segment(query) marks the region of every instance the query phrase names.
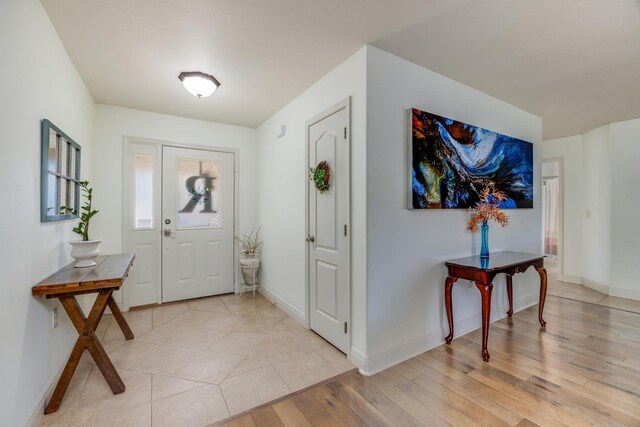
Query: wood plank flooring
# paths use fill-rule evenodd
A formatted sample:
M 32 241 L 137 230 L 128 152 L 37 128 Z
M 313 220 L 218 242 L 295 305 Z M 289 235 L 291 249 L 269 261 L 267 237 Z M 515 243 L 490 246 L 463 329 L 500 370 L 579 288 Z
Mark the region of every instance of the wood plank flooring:
M 545 307 L 546 331 L 540 330 L 536 320 L 537 306 L 528 309 L 492 324 L 489 339 L 490 363 L 484 363 L 480 357 L 481 335 L 479 330 L 455 339 L 451 346 L 441 346 L 373 376 L 365 377 L 354 371 L 219 423 L 224 427 L 256 426 L 467 426 L 640 426 L 640 314 L 572 300 L 549 296 Z
M 640 313 L 640 301 L 610 296 L 599 292 L 582 285 L 559 281 L 558 279 L 558 265 L 545 259 L 545 264 L 548 274 L 548 289 L 547 294 L 569 299 L 601 305 L 621 310 Z

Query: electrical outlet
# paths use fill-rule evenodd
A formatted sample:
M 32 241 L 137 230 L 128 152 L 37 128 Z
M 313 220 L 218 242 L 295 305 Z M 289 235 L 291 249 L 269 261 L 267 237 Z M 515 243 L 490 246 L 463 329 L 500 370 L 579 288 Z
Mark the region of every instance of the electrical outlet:
M 56 307 L 55 306 L 52 310 L 52 329 L 55 329 L 58 325 L 58 308 Z

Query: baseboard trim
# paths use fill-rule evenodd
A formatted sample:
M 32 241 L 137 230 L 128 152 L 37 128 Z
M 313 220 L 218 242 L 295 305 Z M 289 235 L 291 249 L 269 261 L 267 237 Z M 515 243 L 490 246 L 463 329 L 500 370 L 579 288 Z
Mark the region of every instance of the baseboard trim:
M 362 375 L 369 376 L 416 356 L 438 346 L 444 342 L 444 337 L 442 329 L 438 328 L 397 347 L 392 348 L 369 357 L 352 348 L 351 352 L 352 354 L 351 363 L 358 367 Z
M 581 281 L 581 285 L 607 295 L 609 295 L 610 290 L 609 286 L 600 283 L 589 279 L 584 277 L 583 277 Z
M 481 313 L 477 313 L 459 320 L 455 320 L 455 328 L 454 339 L 465 335 L 482 327 Z M 536 294 L 532 294 L 521 298 L 514 299 L 514 313 L 517 313 L 538 303 L 540 297 Z M 507 317 L 508 307 L 504 304 L 499 304 L 491 307 L 491 323 L 493 323 Z
M 444 344 L 445 331 L 440 327 L 398 346 L 389 349 L 370 356 L 355 348 L 351 347 L 351 363 L 359 369 L 362 375 L 370 376 L 425 352 Z M 465 335 L 481 327 L 481 313 L 477 313 L 462 319 L 455 319 L 455 338 Z M 518 312 L 538 303 L 538 295 L 533 294 L 514 301 L 514 312 Z M 502 304 L 492 305 L 492 323 L 506 317 L 507 307 Z
M 287 314 L 295 320 L 302 326 L 307 327 L 306 315 L 288 302 L 267 288 L 260 286 L 259 291 L 262 295 L 270 301 L 274 303 Z
M 360 350 L 356 349 L 355 347 L 351 347 L 350 354 L 350 361 L 353 365 L 357 367 L 359 371 L 362 375 L 369 375 L 366 373 L 368 369 L 367 362 L 367 358 L 364 353 Z
M 636 300 L 640 300 L 640 290 L 635 290 L 627 289 L 623 288 L 609 287 L 609 295 L 616 297 L 624 298 L 629 299 Z
M 61 365 L 58 372 L 51 382 L 47 386 L 42 392 L 33 409 L 30 417 L 24 427 L 37 427 L 41 422 L 44 416 L 44 411 L 48 400 L 53 393 L 58 382 L 62 374 L 67 361 L 72 351 L 68 351 L 70 352 L 64 360 L 66 362 Z
M 569 283 L 578 284 L 578 285 L 582 284 L 582 278 L 583 277 L 564 274 L 561 279 L 560 281 L 561 281 Z
M 539 302 L 539 294 L 533 294 L 514 300 L 514 312 L 518 312 L 528 308 L 535 305 Z

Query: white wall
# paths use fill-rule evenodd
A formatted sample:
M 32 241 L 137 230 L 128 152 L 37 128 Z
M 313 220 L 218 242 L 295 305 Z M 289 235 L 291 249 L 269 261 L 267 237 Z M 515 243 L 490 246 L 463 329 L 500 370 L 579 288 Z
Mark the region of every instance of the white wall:
M 640 209 L 640 194 L 637 189 L 637 184 L 640 180 L 640 170 L 637 165 L 640 158 L 640 118 L 604 126 L 580 135 L 543 142 L 543 158 L 562 157 L 565 165 L 565 215 L 564 219 L 565 233 L 564 237 L 565 251 L 565 281 L 576 281 L 602 292 L 612 295 L 640 300 L 640 286 L 637 279 L 640 254 L 638 243 L 640 236 L 637 225 L 637 213 Z
M 465 231 L 469 213 L 463 210 L 410 211 L 405 208 L 406 172 L 405 109 L 414 107 L 489 129 L 534 143 L 535 185 L 534 209 L 510 210 L 511 224 L 505 229 L 492 225 L 490 233 L 491 251 L 508 250 L 539 253 L 541 245 L 540 164 L 541 119 L 471 88 L 373 47 L 369 47 L 367 53 L 367 142 L 368 290 L 367 353 L 370 373 L 377 371 L 442 343 L 448 328 L 444 311 L 443 290 L 446 273 L 443 260 L 471 255 L 473 238 Z M 475 287 L 460 280 L 454 287 L 453 294 L 457 336 L 480 326 L 481 317 L 479 292 Z M 531 269 L 524 274 L 516 276 L 514 289 L 516 309 L 537 302 L 539 278 L 535 270 Z M 506 296 L 504 277 L 495 281 L 493 301 L 500 308 L 492 313 L 493 318 L 504 317 Z
M 582 136 L 573 136 L 559 139 L 543 141 L 541 151 L 543 159 L 562 158 L 562 176 L 561 180 L 563 199 L 563 224 L 562 249 L 563 276 L 560 280 L 576 283 L 580 283 L 583 272 L 582 263 L 582 219 L 584 215 L 583 174 Z
M 262 287 L 300 320 L 305 317 L 305 259 L 306 255 L 305 228 L 305 193 L 308 177 L 305 155 L 305 122 L 345 98 L 351 96 L 352 104 L 351 146 L 352 204 L 351 209 L 352 221 L 352 347 L 363 352 L 365 346 L 366 256 L 365 168 L 366 150 L 365 119 L 365 67 L 366 49 L 363 48 L 312 86 L 259 127 L 259 220 L 263 227 L 264 246 L 262 257 Z M 282 138 L 276 138 L 281 125 L 287 126 L 287 134 Z
M 77 335 L 60 305 L 58 329 L 51 329 L 51 310 L 57 303 L 31 296 L 31 287 L 71 261 L 67 241 L 75 238 L 71 231 L 74 221 L 40 223 L 40 119 L 49 119 L 82 146 L 82 178 L 91 178 L 93 101 L 38 0 L 1 0 L 0 5 L 0 114 L 0 128 L 3 134 L 0 150 L 0 193 L 5 206 L 0 212 L 2 235 L 0 242 L 0 270 L 3 276 L 0 288 L 0 334 L 2 341 L 0 348 L 0 426 L 21 426 L 27 423 L 32 413 L 42 414 L 43 407 L 35 407 L 43 402 L 44 393 L 66 360 Z
M 640 149 L 640 119 L 611 124 L 610 130 L 611 146 L 611 205 L 612 209 L 611 218 L 611 271 L 610 294 L 622 297 L 632 298 L 640 300 L 640 228 L 638 224 L 638 217 L 640 210 Z
M 122 153 L 124 136 L 138 137 L 175 143 L 238 149 L 240 162 L 239 171 L 239 209 L 240 233 L 248 233 L 257 223 L 257 131 L 253 129 L 119 107 L 104 105 L 95 105 L 95 163 L 93 184 L 95 191 L 94 200 L 95 208 L 100 210 L 100 214 L 96 216 L 93 233 L 95 237 L 105 239 L 100 248 L 103 253 L 116 253 L 122 250 Z M 194 97 L 194 102 L 202 102 Z
M 582 237 L 581 241 L 582 253 L 582 276 L 585 284 L 601 289 L 609 285 L 610 267 L 611 225 L 611 162 L 609 134 L 609 125 L 591 131 L 582 135 L 583 175 L 583 194 Z

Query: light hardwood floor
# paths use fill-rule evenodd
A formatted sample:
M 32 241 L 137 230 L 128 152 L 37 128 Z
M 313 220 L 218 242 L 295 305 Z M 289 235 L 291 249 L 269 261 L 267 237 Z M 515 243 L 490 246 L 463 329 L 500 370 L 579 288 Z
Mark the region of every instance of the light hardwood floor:
M 548 294 L 578 301 L 587 302 L 636 313 L 640 313 L 640 301 L 616 297 L 607 295 L 584 286 L 557 280 L 558 268 L 557 264 L 545 262 L 547 266 L 548 276 L 549 281 Z
M 416 426 L 420 425 L 493 426 L 640 426 L 640 314 L 549 295 L 545 309 L 546 331 L 540 330 L 536 317 L 537 305 L 528 309 L 492 324 L 489 339 L 490 363 L 484 363 L 480 357 L 481 335 L 479 330 L 454 340 L 451 346 L 444 345 L 368 378 L 352 371 L 325 383 L 255 409 L 218 424 L 230 427 L 245 426 L 351 426 L 358 425 L 381 426 Z

